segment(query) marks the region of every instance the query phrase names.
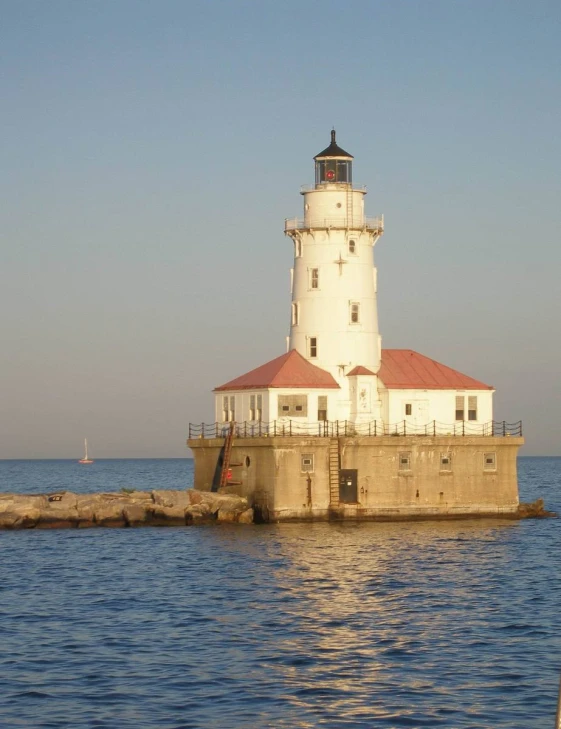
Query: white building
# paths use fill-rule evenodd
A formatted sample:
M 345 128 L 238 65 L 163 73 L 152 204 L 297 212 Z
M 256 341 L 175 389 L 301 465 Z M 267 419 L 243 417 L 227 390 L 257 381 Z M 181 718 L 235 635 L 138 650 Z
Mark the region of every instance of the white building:
M 366 188 L 352 186 L 352 156 L 340 148 L 332 130 L 330 145 L 315 157 L 315 185 L 302 188 L 304 207 L 303 218 L 286 219 L 285 232 L 294 242 L 294 265 L 291 271 L 291 319 L 288 352 L 265 364 L 215 389 L 215 417 L 218 424 L 233 421 L 245 424 L 246 428 L 277 432 L 287 428 L 297 432 L 315 433 L 322 429 L 338 430 L 343 427 L 359 433 L 425 433 L 429 434 L 482 433 L 493 419 L 492 387 L 410 350 L 382 350 L 378 323 L 377 300 L 377 273 L 372 252 L 384 229 L 383 216 L 372 218 L 365 216 L 364 203 Z

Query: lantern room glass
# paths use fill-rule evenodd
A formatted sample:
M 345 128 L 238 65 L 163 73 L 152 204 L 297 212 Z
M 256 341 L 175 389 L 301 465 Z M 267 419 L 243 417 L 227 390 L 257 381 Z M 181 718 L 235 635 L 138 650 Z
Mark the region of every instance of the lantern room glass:
M 320 184 L 339 183 L 352 183 L 352 161 L 341 159 L 327 159 L 316 160 L 315 166 L 316 178 L 316 185 Z

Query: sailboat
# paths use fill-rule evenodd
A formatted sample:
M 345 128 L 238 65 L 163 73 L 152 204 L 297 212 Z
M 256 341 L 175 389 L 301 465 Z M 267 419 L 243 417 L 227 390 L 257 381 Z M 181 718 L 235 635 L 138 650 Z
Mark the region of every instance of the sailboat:
M 84 458 L 80 459 L 79 462 L 81 464 L 91 464 L 94 462 L 93 459 L 89 459 L 88 456 L 88 451 L 87 440 L 85 437 L 84 441 L 85 449 L 85 453 Z

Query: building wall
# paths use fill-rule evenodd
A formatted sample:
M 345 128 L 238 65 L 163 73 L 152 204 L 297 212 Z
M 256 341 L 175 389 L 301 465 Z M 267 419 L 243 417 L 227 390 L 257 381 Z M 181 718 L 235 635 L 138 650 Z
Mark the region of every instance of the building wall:
M 302 388 L 271 388 L 269 389 L 222 391 L 215 393 L 215 422 L 220 423 L 224 422 L 223 417 L 223 397 L 235 397 L 235 418 L 237 422 L 250 422 L 250 399 L 251 395 L 261 394 L 263 406 L 261 421 L 269 424 L 275 420 L 282 424 L 292 420 L 295 428 L 300 424 L 318 423 L 318 397 L 327 397 L 327 420 L 336 420 L 338 416 L 340 391 L 333 388 L 306 390 Z M 306 414 L 299 417 L 294 415 L 283 417 L 279 411 L 279 396 L 304 395 L 308 398 Z
M 322 438 L 280 437 L 235 439 L 232 451 L 232 462 L 243 464 L 232 468 L 232 480 L 243 482 L 227 488 L 247 497 L 268 520 L 351 519 L 386 519 L 482 516 L 513 516 L 518 506 L 516 458 L 518 449 L 523 443 L 523 438 L 423 436 L 398 437 L 385 436 L 373 438 Z M 329 448 L 334 439 L 338 442 L 341 455 L 341 469 L 357 469 L 357 503 L 344 505 L 330 502 L 329 466 Z M 223 440 L 188 440 L 195 459 L 195 489 L 210 490 L 219 480 L 219 458 Z M 312 455 L 313 470 L 303 471 L 303 458 Z M 495 466 L 486 468 L 486 460 L 492 454 Z M 449 458 L 449 463 L 443 466 L 442 457 Z M 403 466 L 404 455 L 408 460 L 407 467 Z
M 404 420 L 413 429 L 434 422 L 452 426 L 455 424 L 456 396 L 464 396 L 465 404 L 465 427 L 474 426 L 487 423 L 493 420 L 493 390 L 442 390 L 388 389 L 383 388 L 380 392 L 382 403 L 382 417 L 386 425 L 402 424 Z M 468 421 L 468 396 L 477 396 L 477 421 Z M 405 404 L 412 404 L 412 412 L 410 416 L 406 414 Z

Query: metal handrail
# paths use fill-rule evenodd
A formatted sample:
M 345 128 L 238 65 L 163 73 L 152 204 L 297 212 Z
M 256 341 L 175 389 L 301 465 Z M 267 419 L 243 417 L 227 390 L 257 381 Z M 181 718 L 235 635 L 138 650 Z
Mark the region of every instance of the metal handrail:
M 297 218 L 285 219 L 285 231 L 291 230 L 318 229 L 345 228 L 364 228 L 368 230 L 378 230 L 382 231 L 384 228 L 384 216 L 368 217 L 363 215 L 349 218 L 344 216 L 336 218 L 325 218 L 307 219 Z
M 483 437 L 521 437 L 523 433 L 522 428 L 522 421 L 511 423 L 504 421 L 493 421 L 475 424 L 469 421 L 457 421 L 452 424 L 441 423 L 435 420 L 421 426 L 402 421 L 392 424 L 374 420 L 366 423 L 353 423 L 349 421 L 332 421 L 302 422 L 298 419 L 283 418 L 269 422 L 259 421 L 244 421 L 235 423 L 235 436 L 249 438 L 278 436 L 287 437 L 339 437 L 422 436 Z M 189 438 L 224 438 L 231 426 L 229 422 L 217 422 L 209 424 L 197 424 L 189 423 Z

